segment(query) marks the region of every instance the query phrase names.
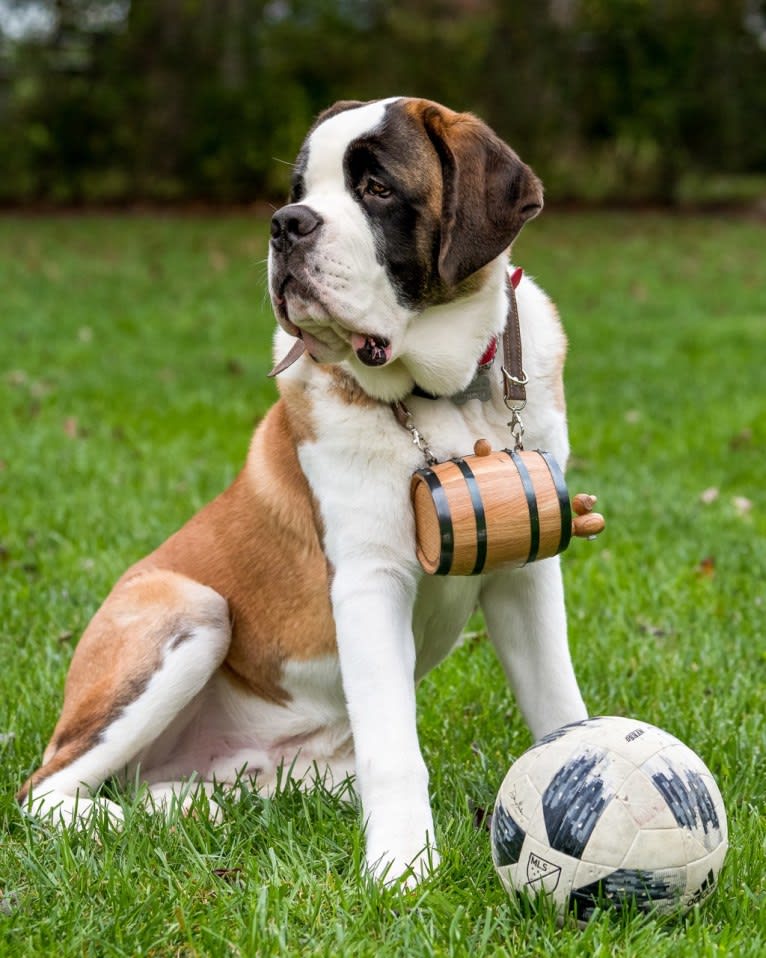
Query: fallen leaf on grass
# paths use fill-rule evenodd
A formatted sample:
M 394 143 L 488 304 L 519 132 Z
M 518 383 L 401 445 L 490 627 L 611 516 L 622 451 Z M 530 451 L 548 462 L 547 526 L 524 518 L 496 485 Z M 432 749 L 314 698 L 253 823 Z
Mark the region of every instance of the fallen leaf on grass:
M 648 635 L 659 638 L 667 637 L 673 634 L 672 630 L 663 627 L 652 623 L 647 620 L 641 619 L 637 622 L 640 631 Z
M 746 427 L 730 439 L 728 444 L 731 451 L 736 451 L 744 448 L 748 446 L 752 443 L 753 435 L 752 430 Z

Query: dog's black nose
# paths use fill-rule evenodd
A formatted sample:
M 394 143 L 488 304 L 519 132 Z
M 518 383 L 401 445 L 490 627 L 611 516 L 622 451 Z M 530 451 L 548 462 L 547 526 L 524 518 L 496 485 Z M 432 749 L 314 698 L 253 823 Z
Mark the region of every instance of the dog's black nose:
M 322 218 L 309 206 L 301 204 L 290 204 L 277 211 L 272 218 L 271 225 L 272 246 L 279 251 L 285 251 L 295 244 L 303 241 L 313 233 L 323 222 Z

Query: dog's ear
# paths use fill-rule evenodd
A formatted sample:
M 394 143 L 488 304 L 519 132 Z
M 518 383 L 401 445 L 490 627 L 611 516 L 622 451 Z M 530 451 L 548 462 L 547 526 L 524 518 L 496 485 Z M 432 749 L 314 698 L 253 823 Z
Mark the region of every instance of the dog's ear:
M 508 248 L 526 221 L 539 213 L 543 205 L 542 185 L 531 169 L 479 119 L 470 114 L 453 113 L 430 103 L 421 113 L 425 128 L 439 156 L 443 178 L 441 233 L 438 267 L 441 280 L 450 286 L 457 285 Z

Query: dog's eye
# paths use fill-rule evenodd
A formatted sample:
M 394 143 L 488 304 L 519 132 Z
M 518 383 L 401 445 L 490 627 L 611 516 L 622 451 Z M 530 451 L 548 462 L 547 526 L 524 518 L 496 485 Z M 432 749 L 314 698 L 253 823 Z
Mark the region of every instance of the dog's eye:
M 368 178 L 365 185 L 364 190 L 364 194 L 382 198 L 386 198 L 391 196 L 392 190 L 383 183 L 372 178 Z

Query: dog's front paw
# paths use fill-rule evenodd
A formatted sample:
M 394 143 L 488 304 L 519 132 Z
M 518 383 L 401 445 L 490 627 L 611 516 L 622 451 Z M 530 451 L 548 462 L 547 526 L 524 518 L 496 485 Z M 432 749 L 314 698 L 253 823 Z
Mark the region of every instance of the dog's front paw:
M 432 874 L 440 863 L 440 857 L 435 845 L 433 833 L 433 824 L 429 821 L 429 826 L 424 828 L 414 828 L 404 831 L 400 828 L 394 830 L 368 829 L 366 857 L 368 868 L 373 876 L 387 885 L 399 885 L 404 888 L 413 888 L 420 882 Z
M 367 858 L 369 867 L 373 877 L 389 886 L 397 885 L 404 889 L 412 889 L 433 873 L 440 863 L 440 857 L 438 851 L 432 845 L 427 845 L 411 859 L 406 856 L 393 856 L 387 852 L 373 860 L 369 852 Z

